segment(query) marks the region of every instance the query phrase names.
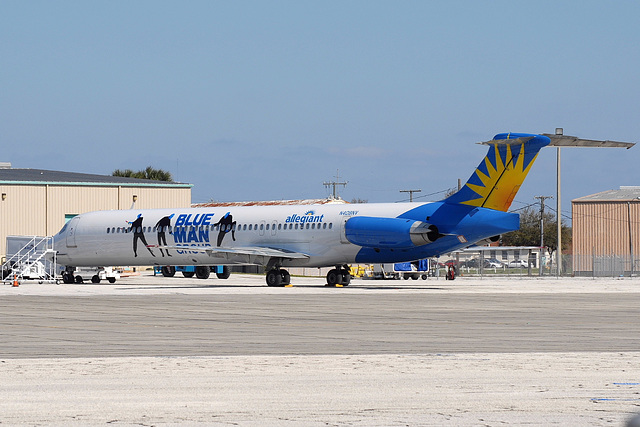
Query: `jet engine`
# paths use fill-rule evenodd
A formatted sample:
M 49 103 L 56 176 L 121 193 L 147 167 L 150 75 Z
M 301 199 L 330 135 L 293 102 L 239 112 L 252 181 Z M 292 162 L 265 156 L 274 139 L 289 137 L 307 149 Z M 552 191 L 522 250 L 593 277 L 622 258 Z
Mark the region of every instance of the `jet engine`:
M 347 220 L 345 224 L 345 234 L 348 241 L 356 245 L 365 247 L 382 248 L 410 248 L 425 245 L 433 242 L 442 236 L 435 225 L 410 219 L 355 216 Z

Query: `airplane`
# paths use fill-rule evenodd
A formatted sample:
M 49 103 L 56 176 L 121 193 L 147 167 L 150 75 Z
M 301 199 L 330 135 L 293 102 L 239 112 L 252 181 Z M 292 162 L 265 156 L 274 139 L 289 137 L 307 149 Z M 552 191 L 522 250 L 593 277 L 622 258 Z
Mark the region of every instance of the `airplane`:
M 333 267 L 326 276 L 327 284 L 347 286 L 351 280 L 348 263 L 395 263 L 419 260 L 459 250 L 487 240 L 496 241 L 500 234 L 519 229 L 519 214 L 507 212 L 542 147 L 553 145 L 575 145 L 576 141 L 590 142 L 594 146 L 606 146 L 614 141 L 580 140 L 574 137 L 523 133 L 501 133 L 483 144 L 490 146 L 487 153 L 464 186 L 458 191 L 440 201 L 424 203 L 380 203 L 229 207 L 99 211 L 80 214 L 69 221 L 53 239 L 59 265 L 64 265 L 63 282 L 73 284 L 75 267 L 122 265 L 135 266 L 195 266 L 197 278 L 207 278 L 212 265 L 260 265 L 265 267 L 267 286 L 289 286 L 291 279 L 286 267 Z M 227 271 L 218 277 L 229 277 Z

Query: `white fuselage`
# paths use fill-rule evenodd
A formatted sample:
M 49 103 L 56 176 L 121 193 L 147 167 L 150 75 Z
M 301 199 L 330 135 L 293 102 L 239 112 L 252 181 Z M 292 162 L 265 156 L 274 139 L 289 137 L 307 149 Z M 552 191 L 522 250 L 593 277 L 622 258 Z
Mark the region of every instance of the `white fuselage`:
M 85 213 L 74 218 L 54 237 L 59 264 L 75 266 L 140 265 L 202 265 L 267 264 L 265 257 L 229 252 L 204 252 L 202 248 L 244 248 L 276 248 L 309 256 L 304 258 L 282 259 L 282 266 L 328 266 L 354 262 L 361 247 L 350 243 L 345 237 L 344 224 L 348 218 L 359 215 L 393 217 L 421 204 L 340 204 L 281 206 L 158 209 L 144 210 L 116 210 Z M 160 225 L 163 218 L 168 227 Z

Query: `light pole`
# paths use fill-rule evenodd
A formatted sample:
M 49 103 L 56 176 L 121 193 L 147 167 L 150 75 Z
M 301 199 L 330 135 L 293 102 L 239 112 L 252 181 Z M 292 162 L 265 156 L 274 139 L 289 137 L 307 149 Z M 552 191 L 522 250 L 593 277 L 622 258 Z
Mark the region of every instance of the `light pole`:
M 561 149 L 559 145 L 557 148 L 557 193 L 556 197 L 557 227 L 557 239 L 556 262 L 557 277 L 560 277 L 562 273 L 562 253 L 561 220 Z M 555 128 L 555 135 L 559 136 L 563 135 L 563 128 Z

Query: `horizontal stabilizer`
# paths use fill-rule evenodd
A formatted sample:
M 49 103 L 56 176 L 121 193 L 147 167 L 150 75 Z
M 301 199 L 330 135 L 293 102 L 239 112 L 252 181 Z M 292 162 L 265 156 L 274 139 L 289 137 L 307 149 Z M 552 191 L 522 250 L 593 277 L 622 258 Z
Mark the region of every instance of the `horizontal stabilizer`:
M 615 147 L 628 149 L 634 146 L 636 143 L 620 142 L 619 141 L 603 140 L 605 141 L 584 139 L 572 136 L 564 135 L 542 134 L 551 140 L 549 146 L 584 147 Z

